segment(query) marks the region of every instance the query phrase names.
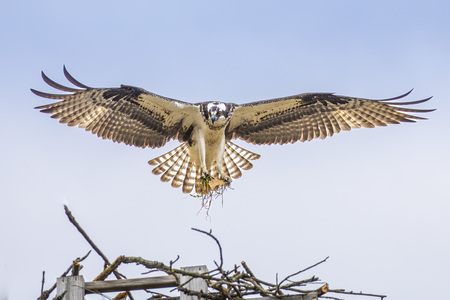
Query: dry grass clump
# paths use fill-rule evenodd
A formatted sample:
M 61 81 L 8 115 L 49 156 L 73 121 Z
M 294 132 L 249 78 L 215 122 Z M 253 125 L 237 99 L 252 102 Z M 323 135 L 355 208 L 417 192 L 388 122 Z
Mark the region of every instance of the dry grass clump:
M 191 194 L 191 196 L 201 198 L 202 200 L 202 209 L 206 209 L 208 213 L 211 206 L 212 200 L 218 197 L 222 197 L 224 193 L 230 186 L 230 182 L 221 179 L 213 178 L 209 176 L 205 177 L 201 177 L 199 181 L 196 183 L 195 188 L 196 194 Z

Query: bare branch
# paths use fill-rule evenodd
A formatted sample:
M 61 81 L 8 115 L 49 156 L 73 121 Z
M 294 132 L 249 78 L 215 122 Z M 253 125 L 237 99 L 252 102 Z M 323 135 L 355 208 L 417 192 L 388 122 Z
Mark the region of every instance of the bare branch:
M 89 250 L 86 255 L 81 258 L 77 258 L 78 262 L 81 262 L 87 258 L 91 252 L 91 250 Z
M 118 257 L 115 261 L 103 270 L 93 281 L 102 281 L 106 279 L 109 275 L 115 271 L 122 261 L 121 258 L 123 257 Z
M 45 269 L 42 273 L 42 277 L 41 292 L 40 297 L 37 299 L 43 299 L 44 290 L 45 278 Z
M 336 289 L 334 290 L 328 290 L 328 292 L 343 294 L 353 295 L 368 296 L 374 297 L 378 297 L 382 299 L 383 299 L 388 296 L 384 295 L 381 295 L 368 293 L 360 292 L 346 291 L 342 289 Z
M 113 298 L 112 300 L 126 300 L 127 296 L 128 296 L 127 292 L 124 292 L 120 293 Z
M 247 265 L 245 261 L 242 261 L 241 263 L 245 270 L 250 276 L 255 277 L 253 273 Z
M 172 269 L 173 264 L 174 264 L 179 260 L 180 256 L 178 254 L 177 257 L 173 262 L 171 259 L 170 264 L 170 268 Z
M 284 282 L 290 278 L 306 271 L 317 266 L 318 265 L 323 263 L 330 257 L 326 257 L 326 258 L 319 262 L 304 269 L 294 273 L 288 276 L 281 281 L 279 285 L 281 286 Z
M 78 276 L 79 274 L 79 270 L 80 272 L 81 267 L 80 263 L 76 260 L 74 260 L 72 266 L 72 276 Z
M 222 248 L 219 241 L 218 240 L 213 234 L 212 236 L 212 232 L 207 232 L 199 229 L 193 228 L 191 228 L 192 230 L 205 234 L 213 239 L 214 239 L 217 244 L 219 248 L 220 259 L 220 263 L 219 268 L 222 268 L 223 264 L 223 261 Z
M 224 278 L 229 282 L 233 282 L 228 275 L 233 271 L 227 272 L 225 272 L 221 267 L 217 265 L 217 262 L 216 265 L 218 269 L 221 273 Z M 240 298 L 242 298 L 242 295 L 240 291 L 235 285 L 231 285 L 232 288 L 236 294 Z
M 42 292 L 41 295 L 38 299 L 39 300 L 44 300 L 48 299 L 49 295 L 56 289 L 57 285 L 56 282 L 51 288 L 47 290 Z M 59 277 L 65 277 L 72 269 L 73 264 L 69 265 L 71 266 Z M 91 251 L 89 251 L 86 255 L 81 258 L 77 258 L 76 260 L 80 262 L 87 258 Z
M 84 230 L 75 219 L 72 214 L 68 207 L 64 205 L 65 212 L 70 221 L 77 229 L 82 235 L 85 239 L 90 245 L 105 262 L 105 263 L 109 265 L 110 263 L 108 259 L 103 253 L 91 239 Z
M 64 205 L 65 212 L 69 220 L 77 229 L 82 235 L 85 239 L 90 245 L 104 261 L 105 263 L 104 268 L 107 268 L 110 264 L 109 260 L 108 259 L 98 247 L 91 239 L 87 234 L 83 228 L 81 226 L 75 219 L 71 212 L 67 206 L 68 205 Z M 126 277 L 121 274 L 115 269 L 114 269 L 113 273 L 117 279 L 126 278 Z M 134 300 L 131 293 L 127 292 L 131 300 Z
M 68 291 L 64 291 L 61 295 L 57 296 L 54 297 L 53 300 L 62 300 L 67 292 Z

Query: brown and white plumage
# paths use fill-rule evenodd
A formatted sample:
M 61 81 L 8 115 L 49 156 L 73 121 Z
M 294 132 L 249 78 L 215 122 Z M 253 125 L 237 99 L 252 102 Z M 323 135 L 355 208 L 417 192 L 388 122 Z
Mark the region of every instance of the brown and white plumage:
M 411 91 L 398 97 L 381 100 L 373 100 L 335 95 L 330 93 L 307 93 L 281 98 L 244 104 L 236 108 L 226 132 L 228 139 L 241 139 L 254 144 L 280 144 L 293 143 L 297 141 L 308 141 L 318 138 L 323 139 L 336 133 L 362 127 L 372 128 L 376 126 L 386 126 L 390 124 L 398 124 L 402 122 L 416 122 L 413 120 L 424 118 L 408 114 L 429 112 L 434 110 L 414 109 L 406 108 L 402 106 L 417 104 L 428 101 L 432 97 L 421 100 L 409 102 L 392 102 L 410 94 Z
M 328 137 L 343 130 L 349 130 L 353 128 L 383 126 L 422 119 L 412 113 L 425 113 L 433 110 L 405 108 L 405 106 L 427 102 L 430 98 L 408 102 L 394 102 L 399 99 L 407 96 L 410 92 L 394 98 L 382 100 L 373 100 L 335 95 L 328 93 L 306 93 L 293 96 L 238 105 L 233 103 L 207 102 L 193 104 L 157 95 L 140 88 L 123 85 L 119 88 L 91 88 L 74 79 L 64 67 L 65 77 L 78 88 L 67 87 L 54 82 L 42 73 L 43 80 L 52 87 L 70 93 L 57 95 L 32 90 L 36 95 L 47 98 L 61 100 L 55 103 L 36 107 L 42 112 L 47 113 L 69 126 L 78 126 L 103 138 L 143 148 L 155 148 L 164 146 L 170 139 L 178 140 L 183 144 L 167 153 L 148 162 L 155 167 L 153 173 L 161 176 L 161 180 L 165 182 L 172 181 L 173 188 L 183 186 L 183 192 L 188 193 L 199 186 L 199 180 L 205 176 L 218 177 L 228 182 L 241 176 L 241 169 L 247 170 L 253 167 L 249 160 L 259 159 L 259 155 L 244 149 L 231 142 L 232 139 L 240 139 L 255 144 L 283 144 Z
M 201 174 L 196 166 L 190 165 L 190 157 L 188 152 L 188 148 L 186 142 L 171 151 L 149 161 L 149 165 L 157 166 L 153 169 L 152 173 L 156 175 L 161 175 L 161 181 L 168 182 L 172 180 L 172 187 L 179 187 L 183 185 L 183 192 L 187 193 L 191 192 L 200 178 Z M 229 141 L 225 145 L 225 155 L 223 165 L 223 167 L 227 176 L 234 179 L 240 178 L 242 175 L 240 168 L 247 170 L 251 169 L 253 166 L 249 160 L 257 159 L 261 156 L 244 149 Z M 209 172 L 212 177 L 215 177 L 218 172 L 214 167 Z M 185 180 L 188 168 L 193 175 Z

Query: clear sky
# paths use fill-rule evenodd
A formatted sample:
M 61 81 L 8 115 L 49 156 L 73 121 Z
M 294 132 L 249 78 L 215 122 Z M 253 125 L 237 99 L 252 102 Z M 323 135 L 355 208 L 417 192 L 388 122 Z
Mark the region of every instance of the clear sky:
M 0 6 L 1 65 L 0 154 L 0 299 L 35 299 L 39 296 L 42 270 L 46 270 L 46 288 L 50 287 L 75 258 L 86 253 L 90 248 L 64 216 L 63 203 L 67 203 L 79 221 L 110 259 L 123 255 L 135 255 L 166 263 L 180 255 L 179 267 L 205 264 L 212 268 L 219 255 L 213 242 L 190 228 L 211 229 L 222 243 L 226 268 L 245 260 L 262 279 L 275 282 L 275 273 L 282 277 L 331 256 L 328 261 L 304 276 L 316 275 L 335 288 L 385 294 L 391 299 L 425 299 L 442 298 L 443 289 L 450 280 L 450 197 L 448 191 L 450 163 L 449 115 L 450 49 L 450 2 L 445 1 L 48 1 L 1 1 Z M 102 140 L 82 130 L 61 125 L 32 107 L 52 102 L 33 95 L 28 89 L 51 91 L 40 77 L 41 69 L 54 80 L 66 84 L 62 71 L 64 63 L 75 78 L 88 85 L 98 87 L 115 87 L 121 84 L 135 85 L 165 96 L 192 102 L 218 100 L 240 103 L 286 96 L 304 92 L 328 92 L 374 99 L 394 97 L 415 88 L 408 100 L 435 97 L 419 108 L 436 108 L 427 121 L 341 133 L 325 140 L 282 146 L 256 146 L 237 141 L 241 146 L 262 155 L 253 168 L 231 184 L 233 189 L 214 202 L 208 218 L 200 209 L 200 201 L 182 193 L 152 174 L 147 161 L 174 148 L 179 143 L 171 142 L 162 149 L 139 149 Z M 88 282 L 101 270 L 103 263 L 92 253 L 82 272 Z M 131 277 L 139 275 L 135 268 L 122 268 L 122 272 Z

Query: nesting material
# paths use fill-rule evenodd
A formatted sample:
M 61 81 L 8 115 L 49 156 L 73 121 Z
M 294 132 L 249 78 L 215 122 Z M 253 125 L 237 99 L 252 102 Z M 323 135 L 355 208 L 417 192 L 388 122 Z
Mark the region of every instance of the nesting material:
M 223 196 L 224 192 L 230 187 L 230 182 L 221 179 L 213 178 L 209 176 L 205 177 L 201 177 L 199 181 L 195 184 L 195 188 L 196 194 L 191 194 L 191 196 L 201 198 L 202 200 L 202 209 L 206 209 L 208 213 L 211 206 L 212 200 L 220 196 Z

